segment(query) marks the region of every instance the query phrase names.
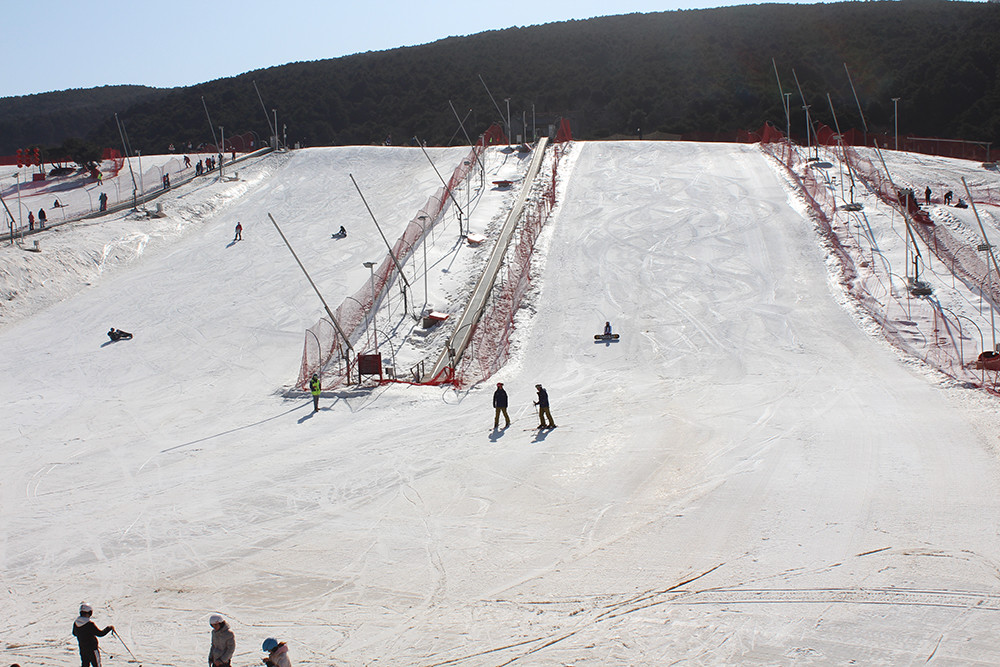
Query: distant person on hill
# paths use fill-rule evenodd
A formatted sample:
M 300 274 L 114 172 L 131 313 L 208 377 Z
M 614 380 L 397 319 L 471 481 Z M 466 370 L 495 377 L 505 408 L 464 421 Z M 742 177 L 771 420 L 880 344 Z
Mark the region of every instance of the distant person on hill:
M 310 392 L 312 396 L 314 404 L 314 412 L 319 412 L 319 402 L 321 391 L 321 382 L 317 374 L 315 372 L 311 378 L 309 384 Z
M 190 168 L 191 164 L 191 161 L 189 156 L 185 155 L 184 158 L 184 168 Z
M 338 236 L 344 237 L 348 236 L 345 227 L 341 225 L 339 230 L 337 233 Z
M 931 190 L 928 185 L 925 189 L 924 196 L 925 194 L 925 204 L 929 204 L 931 201 Z
M 81 659 L 82 667 L 101 667 L 98 637 L 102 637 L 114 631 L 114 626 L 109 625 L 102 630 L 97 627 L 91 619 L 93 611 L 89 604 L 84 603 L 80 605 L 79 616 L 74 623 L 72 634 L 77 637 Z
M 237 241 L 242 240 L 241 238 L 242 226 L 240 222 L 238 222 L 235 228 L 235 231 L 234 242 Z
M 38 217 L 40 228 L 44 228 L 45 224 L 47 220 L 47 214 L 45 213 L 44 208 L 40 208 L 38 213 Z
M 99 210 L 103 212 L 107 210 L 108 197 L 106 193 L 102 192 L 99 196 Z
M 62 205 L 58 199 L 55 199 L 53 206 L 53 208 L 60 208 Z
M 112 327 L 107 334 L 111 340 L 111 341 L 116 342 L 120 340 L 126 340 L 134 338 L 131 333 Z
M 946 205 L 950 205 L 952 203 L 953 197 L 953 192 L 950 190 L 945 193 L 943 200 Z
M 603 332 L 605 336 L 609 336 L 612 335 L 612 327 L 610 324 L 610 322 L 606 322 L 604 328 L 604 332 Z
M 536 388 L 538 399 L 534 404 L 539 408 L 539 414 L 540 424 L 538 428 L 556 428 L 550 412 L 548 393 L 541 384 L 536 384 Z M 549 423 L 546 426 L 546 417 Z
M 493 406 L 495 409 L 495 417 L 494 430 L 499 429 L 499 420 L 501 413 L 505 419 L 505 428 L 510 427 L 510 419 L 507 412 L 508 402 L 508 396 L 503 387 L 503 382 L 498 382 L 493 397 Z
M 29 230 L 33 230 L 34 229 L 34 225 L 35 219 L 33 212 L 29 212 L 28 220 L 29 224 Z

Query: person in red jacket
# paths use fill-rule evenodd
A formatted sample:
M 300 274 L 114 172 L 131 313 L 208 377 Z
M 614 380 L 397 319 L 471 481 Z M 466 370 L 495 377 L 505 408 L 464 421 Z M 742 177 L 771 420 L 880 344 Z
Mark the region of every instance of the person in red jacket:
M 114 626 L 107 626 L 101 631 L 91 619 L 93 611 L 89 604 L 84 603 L 80 605 L 79 616 L 74 623 L 72 634 L 78 638 L 82 667 L 101 667 L 98 637 L 102 637 L 114 631 Z

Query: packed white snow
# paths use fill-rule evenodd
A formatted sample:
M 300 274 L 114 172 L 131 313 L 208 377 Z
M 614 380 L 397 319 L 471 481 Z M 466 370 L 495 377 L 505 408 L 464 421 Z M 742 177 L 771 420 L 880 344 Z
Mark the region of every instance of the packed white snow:
M 284 392 L 298 375 L 305 329 L 324 313 L 318 299 L 266 215 L 274 215 L 331 307 L 367 284 L 365 261 L 382 261 L 386 247 L 349 176 L 353 175 L 391 243 L 441 182 L 420 149 L 374 147 L 308 149 L 260 158 L 241 168 L 239 182 L 207 177 L 164 194 L 162 220 L 123 211 L 42 234 L 39 254 L 8 245 L 0 249 L 0 404 L 3 408 L 0 526 L 3 585 L 0 632 L 8 661 L 40 666 L 72 664 L 77 658 L 71 627 L 81 600 L 94 605 L 97 625 L 113 624 L 135 657 L 111 634 L 100 641 L 109 664 L 178 665 L 206 659 L 212 612 L 227 617 L 237 636 L 236 666 L 259 664 L 266 636 L 288 642 L 293 665 L 664 665 L 998 663 L 995 628 L 1000 615 L 1000 488 L 994 396 L 948 379 L 885 342 L 840 288 L 827 248 L 781 170 L 753 145 L 578 141 L 559 166 L 559 204 L 536 246 L 533 286 L 517 318 L 512 359 L 496 376 L 468 390 L 395 384 L 324 391 L 316 415 L 309 398 Z M 454 206 L 430 235 L 426 295 L 421 252 L 404 269 L 418 302 L 456 313 L 486 251 L 460 242 Z M 523 175 L 525 158 L 493 148 L 481 188 L 462 199 L 472 232 L 494 235 Z M 435 346 L 417 346 L 398 296 L 376 315 L 394 352 L 412 363 Z M 866 213 L 887 254 L 900 218 L 871 204 Z M 492 390 L 502 380 L 511 398 L 512 427 L 493 432 Z M 558 429 L 535 431 L 535 383 L 547 387 Z M 428 151 L 445 179 L 469 150 L 454 148 Z M 912 159 L 909 179 L 942 182 L 947 167 Z M 987 328 L 990 315 L 959 295 L 950 303 Z M 622 337 L 616 343 L 594 342 L 607 320 Z M 134 340 L 109 343 L 110 325 L 135 333 Z M 515 180 L 514 191 L 491 186 L 497 179 Z M 243 241 L 231 243 L 236 222 L 243 225 Z M 343 223 L 347 239 L 330 237 Z

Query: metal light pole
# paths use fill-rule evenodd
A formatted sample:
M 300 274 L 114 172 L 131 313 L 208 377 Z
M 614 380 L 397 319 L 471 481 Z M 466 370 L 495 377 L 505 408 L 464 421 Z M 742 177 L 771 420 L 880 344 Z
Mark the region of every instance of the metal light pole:
M 138 161 L 139 171 L 139 190 L 141 195 L 143 199 L 143 208 L 145 204 L 144 193 L 143 175 L 141 165 L 141 151 L 136 151 Z
M 427 236 L 426 223 L 429 217 L 425 215 L 421 215 L 417 217 L 421 222 L 423 230 L 423 237 L 422 241 L 423 251 L 424 273 L 424 284 L 425 292 L 424 307 L 426 307 L 428 300 L 428 280 L 427 276 L 428 272 L 426 247 L 427 249 Z
M 372 299 L 371 312 L 371 326 L 375 343 L 375 351 L 378 355 L 377 327 L 375 305 L 374 278 L 374 270 L 375 262 L 364 262 L 363 264 L 365 267 L 370 269 L 370 282 Z
M 507 137 L 508 141 L 507 144 L 510 148 L 510 135 L 512 131 L 510 117 L 510 98 L 505 98 L 507 113 Z
M 895 146 L 895 150 L 898 151 L 898 109 L 897 104 L 900 98 L 896 97 L 897 98 L 891 98 L 894 106 L 894 124 Z
M 786 140 L 791 144 L 790 131 L 790 98 L 793 93 L 784 93 L 785 101 L 786 125 Z
M 278 137 L 276 115 L 276 109 L 272 109 L 274 124 L 274 131 L 273 129 L 274 136 L 273 141 L 274 145 L 274 149 L 277 150 L 278 148 Z
M 23 231 L 23 224 L 21 208 L 20 181 L 20 174 L 18 170 L 15 175 L 17 191 L 18 205 L 18 225 Z M 13 231 L 12 233 L 12 241 L 13 239 Z
M 809 111 L 810 105 L 805 104 L 801 107 L 805 112 L 806 121 L 807 141 L 807 158 L 811 149 L 811 123 Z

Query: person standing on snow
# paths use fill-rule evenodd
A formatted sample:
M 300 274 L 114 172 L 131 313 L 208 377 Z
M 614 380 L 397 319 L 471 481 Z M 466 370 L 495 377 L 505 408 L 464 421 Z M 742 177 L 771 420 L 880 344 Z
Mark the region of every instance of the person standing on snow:
M 268 638 L 263 641 L 262 649 L 270 654 L 263 659 L 263 663 L 269 667 L 291 667 L 287 646 L 285 642 L 279 642 L 273 638 Z
M 500 415 L 503 414 L 505 421 L 504 429 L 510 426 L 510 419 L 507 412 L 508 402 L 508 397 L 506 392 L 503 388 L 503 383 L 498 381 L 496 390 L 493 396 L 493 406 L 495 409 L 495 417 L 494 430 L 498 429 Z
M 78 640 L 82 667 L 101 667 L 98 637 L 102 637 L 114 631 L 114 626 L 107 626 L 101 631 L 91 619 L 93 611 L 90 605 L 82 602 L 79 612 L 79 617 L 75 620 L 72 633 Z
M 208 660 L 209 667 L 230 667 L 235 648 L 235 636 L 221 615 L 213 614 L 210 618 L 210 623 L 212 627 L 211 644 Z
M 238 222 L 235 228 L 235 232 L 234 241 L 242 240 L 241 238 L 242 226 L 240 222 Z
M 314 412 L 319 412 L 319 401 L 321 390 L 321 382 L 317 374 L 315 372 L 311 378 L 309 384 L 310 392 L 313 398 L 314 406 Z
M 543 388 L 541 384 L 536 384 L 536 388 L 538 396 L 538 401 L 534 403 L 539 409 L 540 426 L 537 428 L 555 428 L 556 426 L 550 413 L 549 402 L 547 391 Z M 548 425 L 546 427 L 546 417 L 548 421 Z
M 931 189 L 927 186 L 924 193 L 925 195 L 925 204 L 930 204 L 931 202 L 931 193 L 932 193 Z

